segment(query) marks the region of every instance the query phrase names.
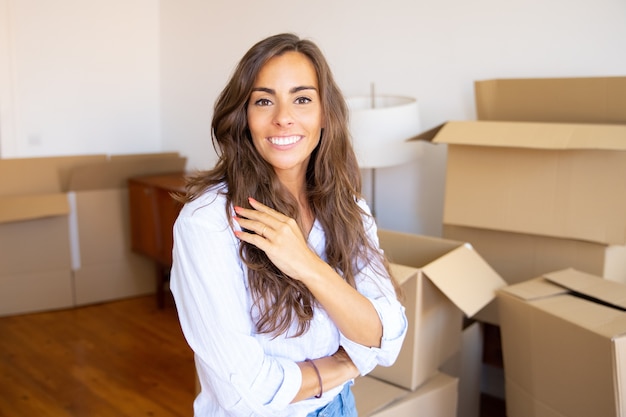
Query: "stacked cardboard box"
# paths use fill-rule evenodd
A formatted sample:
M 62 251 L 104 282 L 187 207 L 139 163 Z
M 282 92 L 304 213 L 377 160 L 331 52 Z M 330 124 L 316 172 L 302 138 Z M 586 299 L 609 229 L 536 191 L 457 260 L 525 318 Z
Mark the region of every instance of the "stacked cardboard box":
M 471 317 L 495 297 L 495 291 L 506 284 L 471 246 L 462 242 L 390 231 L 379 230 L 380 244 L 392 263 L 392 273 L 400 284 L 404 293 L 404 303 L 409 326 L 406 338 L 398 358 L 393 367 L 377 367 L 369 376 L 358 380 L 355 386 L 355 395 L 360 416 L 413 416 L 426 409 L 434 410 L 427 415 L 440 416 L 457 416 L 457 401 L 464 416 L 478 415 L 478 400 L 479 392 L 475 376 L 464 375 L 463 369 L 475 371 L 479 368 L 458 363 L 463 351 L 471 346 L 462 346 L 463 334 L 463 315 Z M 457 398 L 457 392 L 468 392 L 459 386 L 474 384 L 474 392 L 466 398 Z M 453 377 L 441 373 L 441 368 L 447 364 L 447 369 L 458 371 Z M 480 355 L 474 358 L 480 362 Z
M 363 377 L 356 380 L 351 390 L 355 397 L 359 417 L 410 417 L 421 415 L 432 417 L 453 417 L 457 415 L 457 399 L 458 379 L 443 373 L 439 373 L 428 379 L 423 385 L 412 392 L 371 377 Z
M 553 270 L 572 267 L 615 281 L 626 282 L 626 126 L 626 77 L 593 78 L 489 80 L 476 83 L 476 102 L 479 121 L 449 122 L 421 136 L 448 145 L 448 153 L 444 216 L 444 237 L 471 242 L 508 283 L 520 282 Z M 479 319 L 498 325 L 497 307 L 493 303 L 477 315 Z
M 186 159 L 175 153 L 114 156 L 99 155 L 8 159 L 0 160 L 0 289 L 0 315 L 5 315 L 61 308 L 154 292 L 154 266 L 147 260 L 130 252 L 126 180 L 129 176 L 165 172 L 179 172 L 185 169 Z
M 606 283 L 626 282 L 626 190 L 626 77 L 599 77 L 593 78 L 492 80 L 476 82 L 477 122 L 449 122 L 421 136 L 448 145 L 448 154 L 444 219 L 444 236 L 471 242 L 485 258 L 513 287 L 522 282 L 519 291 L 529 291 L 527 302 L 533 298 L 532 287 L 526 280 L 556 270 L 572 267 L 604 278 Z M 553 323 L 550 315 L 529 314 L 530 309 L 511 308 L 513 298 L 502 295 L 475 316 L 482 321 L 502 326 L 507 414 L 523 416 L 615 415 L 600 406 L 596 409 L 585 407 L 581 401 L 587 394 L 585 372 L 592 376 L 599 369 L 607 376 L 607 364 L 578 365 L 582 352 L 572 355 L 567 353 L 578 341 L 572 339 L 555 347 L 560 334 L 566 334 L 572 322 Z M 552 364 L 573 356 L 577 358 L 558 368 L 559 378 L 545 373 L 553 371 Z M 561 407 L 568 396 L 573 398 L 574 407 Z M 531 344 L 526 337 L 535 331 L 541 331 Z M 598 387 L 607 388 L 598 378 L 590 377 Z M 615 401 L 601 396 L 602 400 Z
M 507 417 L 586 417 L 590 416 L 619 417 L 626 415 L 626 285 L 572 269 L 564 269 L 506 287 L 498 292 L 505 367 Z

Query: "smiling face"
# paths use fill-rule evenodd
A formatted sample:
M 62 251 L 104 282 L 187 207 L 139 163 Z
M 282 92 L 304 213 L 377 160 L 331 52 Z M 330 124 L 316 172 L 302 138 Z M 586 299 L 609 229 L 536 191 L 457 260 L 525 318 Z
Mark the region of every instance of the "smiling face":
M 272 165 L 279 178 L 284 182 L 300 182 L 304 184 L 306 170 L 311 153 L 319 143 L 322 127 L 322 110 L 316 71 L 310 60 L 300 52 L 287 52 L 272 58 L 262 67 L 255 80 L 247 109 L 247 119 L 254 146 L 265 161 Z

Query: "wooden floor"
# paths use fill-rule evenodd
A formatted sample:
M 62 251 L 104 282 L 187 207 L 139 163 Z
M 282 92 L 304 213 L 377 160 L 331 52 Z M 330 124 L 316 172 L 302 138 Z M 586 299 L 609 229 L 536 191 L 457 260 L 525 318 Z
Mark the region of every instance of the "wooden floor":
M 193 356 L 182 335 L 173 305 L 168 305 L 162 310 L 157 310 L 154 295 L 69 310 L 0 318 L 0 416 L 49 417 L 65 416 L 114 417 L 133 416 L 175 417 L 191 416 L 195 384 Z
M 191 417 L 195 383 L 193 356 L 182 335 L 172 302 L 166 303 L 165 309 L 157 310 L 154 296 L 147 296 L 69 310 L 0 318 L 0 417 L 78 417 L 82 416 L 95 417 Z M 482 397 L 481 417 L 505 417 L 503 401 Z

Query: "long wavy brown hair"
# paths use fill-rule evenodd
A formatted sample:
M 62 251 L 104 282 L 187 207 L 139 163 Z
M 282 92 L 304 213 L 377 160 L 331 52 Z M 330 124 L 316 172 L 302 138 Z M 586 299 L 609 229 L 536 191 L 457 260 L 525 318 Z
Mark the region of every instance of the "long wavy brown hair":
M 247 121 L 247 105 L 257 74 L 270 58 L 292 51 L 298 52 L 308 57 L 316 70 L 325 125 L 320 142 L 311 155 L 306 174 L 306 192 L 312 212 L 323 228 L 326 236 L 325 250 L 328 263 L 351 285 L 355 288 L 355 276 L 364 265 L 372 263 L 382 272 L 389 272 L 387 261 L 367 237 L 363 221 L 364 212 L 356 202 L 361 196 L 361 176 L 348 131 L 348 112 L 344 97 L 335 82 L 330 69 L 322 53 L 314 43 L 292 34 L 279 34 L 258 42 L 242 58 L 229 81 L 215 103 L 212 121 L 212 141 L 219 158 L 213 169 L 196 173 L 188 178 L 186 195 L 180 197 L 183 203 L 195 199 L 208 189 L 225 185 L 222 189 L 227 199 L 227 217 L 231 220 L 232 206 L 250 207 L 247 197 L 253 197 L 264 204 L 300 222 L 300 216 L 296 200 L 279 181 L 271 165 L 261 158 L 253 144 Z M 265 253 L 253 245 L 241 242 L 240 256 L 248 268 L 248 279 L 252 294 L 253 304 L 252 316 L 256 317 L 256 327 L 258 332 L 276 336 L 287 332 L 292 324 L 297 321 L 297 331 L 292 336 L 299 336 L 308 330 L 313 315 L 314 297 L 304 284 L 287 276 L 274 266 Z

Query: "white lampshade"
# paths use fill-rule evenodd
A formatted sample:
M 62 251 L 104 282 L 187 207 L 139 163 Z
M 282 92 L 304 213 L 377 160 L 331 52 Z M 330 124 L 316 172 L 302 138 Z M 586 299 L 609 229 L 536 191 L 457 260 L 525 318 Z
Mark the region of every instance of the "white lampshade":
M 361 168 L 377 168 L 403 164 L 419 157 L 422 148 L 415 141 L 407 142 L 407 140 L 416 136 L 420 133 L 420 122 L 418 104 L 416 99 L 398 96 L 383 96 L 375 96 L 372 108 L 372 97 L 367 96 L 347 98 L 347 102 L 350 112 L 350 131 L 352 136 L 354 148 Z

